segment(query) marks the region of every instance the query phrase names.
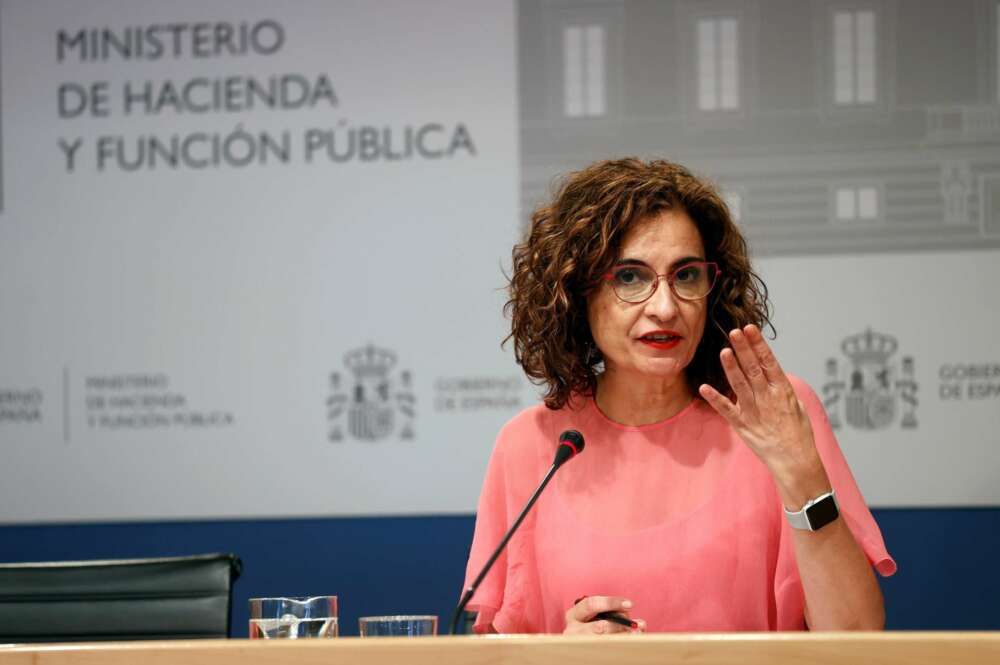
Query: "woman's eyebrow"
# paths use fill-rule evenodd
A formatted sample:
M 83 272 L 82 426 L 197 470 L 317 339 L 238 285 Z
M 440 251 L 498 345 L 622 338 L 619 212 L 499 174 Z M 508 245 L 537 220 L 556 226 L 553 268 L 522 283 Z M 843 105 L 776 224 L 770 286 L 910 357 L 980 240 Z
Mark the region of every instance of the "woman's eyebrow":
M 616 261 L 614 265 L 616 266 L 633 265 L 639 265 L 649 267 L 647 263 L 641 260 L 637 259 L 623 258 Z
M 705 258 L 702 256 L 689 256 L 678 259 L 671 264 L 670 269 L 672 270 L 684 264 L 694 262 L 705 262 Z
M 704 262 L 706 258 L 699 256 L 687 256 L 676 260 L 670 264 L 670 271 L 681 265 L 692 262 Z M 649 264 L 642 260 L 630 258 L 621 258 L 614 263 L 615 267 L 627 265 L 638 265 L 648 267 L 650 267 Z

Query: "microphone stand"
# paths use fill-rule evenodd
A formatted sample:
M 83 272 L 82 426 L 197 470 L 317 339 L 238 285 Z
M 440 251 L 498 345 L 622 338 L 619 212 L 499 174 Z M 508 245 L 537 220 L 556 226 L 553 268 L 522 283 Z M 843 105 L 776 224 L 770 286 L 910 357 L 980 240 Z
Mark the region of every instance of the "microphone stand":
M 514 533 L 518 528 L 560 465 L 554 463 L 550 468 L 540 484 L 499 544 L 479 574 L 472 583 L 465 591 L 458 605 L 455 610 L 450 624 L 449 635 L 455 635 L 458 622 L 466 606 L 503 550 Z

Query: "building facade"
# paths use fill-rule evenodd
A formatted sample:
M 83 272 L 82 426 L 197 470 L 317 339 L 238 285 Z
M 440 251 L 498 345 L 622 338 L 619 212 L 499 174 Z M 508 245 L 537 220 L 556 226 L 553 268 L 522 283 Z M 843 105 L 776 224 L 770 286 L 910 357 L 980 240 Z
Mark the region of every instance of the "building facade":
M 522 144 L 522 210 L 526 216 L 548 194 L 554 177 L 594 160 L 617 156 L 666 157 L 716 180 L 757 255 L 980 249 L 1000 247 L 1000 0 L 955 0 L 944 4 L 900 0 L 649 0 L 613 1 L 523 0 L 519 3 L 520 105 Z

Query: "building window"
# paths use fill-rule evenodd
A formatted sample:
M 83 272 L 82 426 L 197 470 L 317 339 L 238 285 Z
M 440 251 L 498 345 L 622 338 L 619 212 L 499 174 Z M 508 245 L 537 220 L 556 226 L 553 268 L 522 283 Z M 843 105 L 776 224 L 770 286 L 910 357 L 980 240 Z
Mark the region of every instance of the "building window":
M 606 49 L 606 28 L 602 25 L 571 25 L 563 27 L 564 114 L 568 117 L 593 117 L 606 115 L 607 110 L 606 81 L 605 77 Z
M 876 220 L 879 216 L 879 193 L 877 187 L 867 186 L 860 187 L 838 187 L 835 191 L 835 216 L 838 221 L 865 220 Z
M 870 104 L 876 102 L 876 24 L 875 11 L 868 9 L 863 10 L 835 11 L 833 18 L 834 102 L 841 105 Z
M 739 82 L 739 46 L 738 23 L 736 18 L 727 17 L 723 18 L 702 18 L 697 21 L 697 38 L 698 102 L 700 110 L 736 110 L 740 105 Z

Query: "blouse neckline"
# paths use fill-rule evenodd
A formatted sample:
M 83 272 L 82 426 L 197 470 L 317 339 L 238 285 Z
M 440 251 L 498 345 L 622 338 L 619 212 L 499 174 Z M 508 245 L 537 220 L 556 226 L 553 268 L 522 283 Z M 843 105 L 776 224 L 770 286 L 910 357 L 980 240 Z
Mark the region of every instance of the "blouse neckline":
M 688 404 L 677 413 L 663 420 L 642 425 L 626 425 L 613 420 L 604 413 L 596 403 L 596 397 L 593 395 L 586 397 L 587 401 L 585 408 L 591 411 L 596 418 L 603 424 L 621 431 L 636 432 L 650 431 L 674 423 L 688 414 L 697 408 L 700 398 L 696 396 L 692 398 L 691 402 Z

